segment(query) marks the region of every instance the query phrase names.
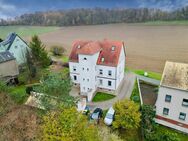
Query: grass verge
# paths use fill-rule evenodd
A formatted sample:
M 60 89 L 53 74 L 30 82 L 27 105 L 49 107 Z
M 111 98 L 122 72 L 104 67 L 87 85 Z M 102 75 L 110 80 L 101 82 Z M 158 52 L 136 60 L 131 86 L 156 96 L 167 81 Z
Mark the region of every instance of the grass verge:
M 109 100 L 115 97 L 114 95 L 109 94 L 101 92 L 97 92 L 92 101 L 95 102 L 97 102 Z
M 143 76 L 144 76 L 144 73 L 147 72 L 148 74 L 148 76 L 147 77 L 158 80 L 161 80 L 162 76 L 162 74 L 155 72 L 142 70 L 138 69 L 140 70 L 137 70 L 126 68 L 125 72 L 130 72 L 130 71 L 135 73 L 136 74 Z
M 177 21 L 179 20 L 175 20 L 173 21 L 151 21 L 143 23 L 145 25 L 160 25 L 158 26 L 163 25 L 188 25 L 188 21 L 186 20 L 181 20 Z
M 159 125 L 158 128 L 159 132 L 164 132 L 168 131 L 168 132 L 177 134 L 177 136 L 180 140 L 181 141 L 187 141 L 188 139 L 188 135 L 184 134 L 180 132 L 169 128 L 161 125 Z
M 136 80 L 134 86 L 130 99 L 136 103 L 140 104 L 140 100 L 138 86 L 137 82 Z

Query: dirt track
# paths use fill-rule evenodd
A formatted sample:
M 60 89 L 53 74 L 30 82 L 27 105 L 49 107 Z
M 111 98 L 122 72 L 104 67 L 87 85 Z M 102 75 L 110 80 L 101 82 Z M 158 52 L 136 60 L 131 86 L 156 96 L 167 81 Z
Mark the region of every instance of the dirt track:
M 62 27 L 62 29 L 54 32 L 44 34 L 40 36 L 45 43 L 48 47 L 55 44 L 60 44 L 67 48 L 67 54 L 71 53 L 70 52 L 71 46 L 73 41 L 79 39 L 102 40 L 105 38 L 115 40 L 125 41 L 127 48 L 126 47 L 127 55 L 127 64 L 130 68 L 139 69 L 152 70 L 150 71 L 162 72 L 164 65 L 165 61 L 168 60 L 182 62 L 188 62 L 188 26 L 147 26 L 135 24 L 136 25 L 124 24 L 112 24 L 110 25 L 83 26 L 67 27 Z

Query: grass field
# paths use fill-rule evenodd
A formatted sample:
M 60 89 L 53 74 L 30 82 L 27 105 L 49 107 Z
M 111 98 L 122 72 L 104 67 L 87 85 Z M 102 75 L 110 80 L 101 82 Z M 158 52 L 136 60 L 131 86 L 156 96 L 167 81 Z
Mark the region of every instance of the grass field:
M 144 25 L 188 25 L 188 20 L 184 20 L 180 21 L 155 21 L 145 22 Z
M 2 39 L 6 38 L 7 35 L 11 32 L 15 32 L 21 36 L 25 36 L 24 37 L 28 36 L 32 36 L 36 34 L 37 35 L 44 33 L 46 33 L 54 31 L 59 29 L 59 27 L 48 27 L 32 26 L 0 26 L 0 38 L 4 38 Z

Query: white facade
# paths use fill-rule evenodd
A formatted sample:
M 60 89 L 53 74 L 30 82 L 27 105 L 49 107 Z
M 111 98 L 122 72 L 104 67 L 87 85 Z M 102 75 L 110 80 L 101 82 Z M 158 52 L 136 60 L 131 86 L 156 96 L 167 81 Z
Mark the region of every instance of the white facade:
M 70 77 L 71 77 L 73 83 L 78 84 L 80 87 L 80 91 L 81 95 L 83 95 L 87 96 L 87 100 L 90 101 L 91 101 L 94 95 L 98 88 L 114 91 L 117 89 L 121 81 L 123 80 L 124 76 L 125 60 L 125 56 L 124 47 L 122 47 L 121 50 L 117 67 L 110 66 L 104 65 L 97 65 L 97 61 L 99 56 L 100 51 L 92 55 L 88 55 L 78 54 L 78 62 L 69 62 L 70 73 Z
M 186 91 L 170 88 L 161 86 L 159 90 L 158 96 L 156 104 L 156 115 L 161 116 L 170 120 L 165 121 L 165 120 L 156 119 L 156 122 L 175 129 L 188 133 L 188 128 L 184 128 L 184 124 L 187 125 L 188 125 L 188 91 Z M 184 113 L 185 115 L 185 117 L 180 115 L 180 113 Z M 164 109 L 165 108 L 169 109 L 168 110 L 167 114 Z M 187 100 L 187 102 L 184 101 Z

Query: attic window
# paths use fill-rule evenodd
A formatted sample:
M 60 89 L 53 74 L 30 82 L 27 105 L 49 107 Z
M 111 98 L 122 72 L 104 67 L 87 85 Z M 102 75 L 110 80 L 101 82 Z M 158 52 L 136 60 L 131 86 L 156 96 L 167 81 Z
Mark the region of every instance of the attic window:
M 101 61 L 104 62 L 104 57 L 103 58 L 102 56 Z
M 77 47 L 79 50 L 80 46 L 80 45 L 78 45 Z
M 115 46 L 111 46 L 113 47 L 111 48 L 113 52 L 115 50 Z

